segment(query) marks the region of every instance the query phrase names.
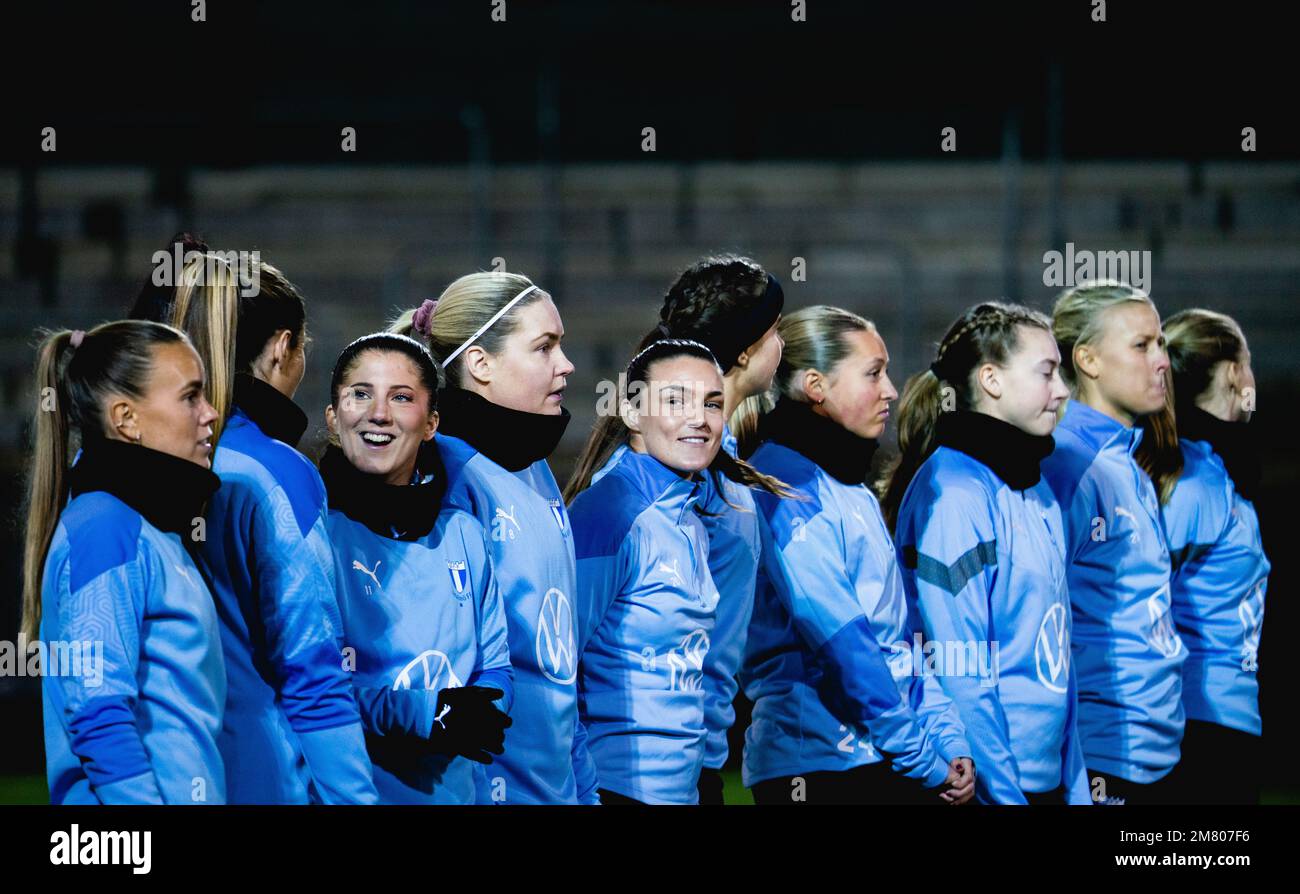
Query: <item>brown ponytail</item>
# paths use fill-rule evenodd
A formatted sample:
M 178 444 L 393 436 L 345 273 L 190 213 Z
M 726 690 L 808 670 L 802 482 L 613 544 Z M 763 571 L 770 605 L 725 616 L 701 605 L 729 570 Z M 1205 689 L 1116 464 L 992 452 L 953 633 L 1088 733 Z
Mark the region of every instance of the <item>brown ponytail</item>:
M 1143 431 L 1142 439 L 1134 453 L 1134 460 L 1150 478 L 1161 504 L 1167 504 L 1181 475 L 1184 464 L 1177 431 L 1175 408 L 1175 387 L 1171 368 L 1165 373 L 1166 395 L 1165 404 L 1160 410 L 1140 417 L 1137 424 Z

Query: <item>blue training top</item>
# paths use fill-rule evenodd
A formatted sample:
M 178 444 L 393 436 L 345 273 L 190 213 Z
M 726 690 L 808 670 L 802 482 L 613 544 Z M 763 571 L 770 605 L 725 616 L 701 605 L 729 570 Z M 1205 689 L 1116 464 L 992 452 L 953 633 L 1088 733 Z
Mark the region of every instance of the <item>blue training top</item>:
M 1165 777 L 1178 761 L 1184 724 L 1181 672 L 1187 653 L 1173 623 L 1170 599 L 1170 557 L 1153 483 L 1133 458 L 1143 430 L 1129 427 L 1076 400 L 1071 400 L 1055 431 L 1056 449 L 1042 464 L 1043 473 L 1059 503 L 1064 521 L 1068 586 L 1073 613 L 1072 645 L 1078 685 L 1078 727 L 1088 768 L 1146 785 Z
M 919 608 L 928 641 L 970 656 L 980 647 L 997 651 L 993 678 L 951 667 L 939 679 L 958 709 L 974 752 L 978 799 L 985 803 L 1026 804 L 1025 793 L 1044 793 L 1064 786 L 1069 803 L 1091 803 L 1086 770 L 1077 734 L 1075 671 L 1070 659 L 1070 606 L 1067 588 L 1061 512 L 1045 480 L 1021 490 L 1013 489 L 985 464 L 958 449 L 940 445 L 920 467 L 904 494 L 895 534 L 909 600 Z
M 50 656 L 57 650 L 73 663 L 44 669 L 42 687 L 48 784 L 52 804 L 224 803 L 225 775 L 217 741 L 226 694 L 226 674 L 220 647 L 217 618 L 207 586 L 177 533 L 162 532 L 119 498 L 100 490 L 75 495 L 61 514 L 44 567 L 40 635 Z
M 1188 652 L 1183 669 L 1183 702 L 1188 718 L 1213 723 L 1257 735 L 1262 733 L 1257 677 L 1259 648 L 1270 563 L 1264 553 L 1258 519 L 1253 504 L 1238 493 L 1222 462 L 1208 441 L 1179 439 L 1184 459 L 1184 470 L 1162 515 L 1173 559 L 1172 600 L 1174 621 Z
M 754 609 L 740 679 L 754 707 L 744 752 L 744 784 L 814 771 L 842 771 L 888 759 L 893 769 L 930 789 L 944 784 L 951 760 L 971 754 L 960 719 L 939 684 L 916 666 L 912 637 L 920 622 L 909 612 L 893 545 L 875 497 L 865 485 L 844 483 L 798 452 L 769 439 L 752 454 L 752 466 L 789 484 L 797 496 L 786 500 L 764 492 L 755 492 L 763 545 Z
M 229 680 L 225 720 L 219 741 L 228 772 L 231 803 L 376 803 L 377 797 L 351 682 L 343 666 L 341 635 L 330 546 L 325 527 L 326 495 L 317 469 L 293 447 L 268 435 L 237 402 L 216 450 L 213 467 L 223 484 L 207 510 L 208 536 L 198 556 L 214 592 Z
M 698 779 L 706 751 L 704 670 L 718 599 L 708 568 L 708 536 L 694 506 L 706 486 L 696 478 L 685 478 L 650 455 L 627 450 L 601 478 L 575 498 L 570 509 L 576 537 L 581 633 L 580 705 L 601 787 L 636 800 L 656 804 L 697 804 Z

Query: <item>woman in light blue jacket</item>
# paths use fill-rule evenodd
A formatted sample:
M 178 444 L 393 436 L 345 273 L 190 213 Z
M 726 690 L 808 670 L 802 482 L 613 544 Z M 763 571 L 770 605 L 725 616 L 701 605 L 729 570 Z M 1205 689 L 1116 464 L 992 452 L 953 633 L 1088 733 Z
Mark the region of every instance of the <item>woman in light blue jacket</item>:
M 1086 772 L 1076 730 L 1075 674 L 1070 658 L 1070 615 L 1061 514 L 1055 496 L 1040 474 L 1040 462 L 1052 452 L 1056 412 L 1068 393 L 1058 373 L 1060 357 L 1047 317 L 1021 306 L 985 302 L 970 309 L 949 328 L 930 368 L 909 380 L 899 407 L 900 461 L 886 480 L 883 511 L 894 526 L 909 602 L 919 609 L 929 650 L 953 656 L 991 654 L 994 674 L 987 679 L 974 668 L 945 666 L 938 680 L 959 711 L 978 765 L 977 797 L 983 804 L 1091 803 Z
M 1245 338 L 1234 319 L 1212 311 L 1195 309 L 1179 312 L 1164 321 L 1177 401 L 1176 420 L 1184 468 L 1162 513 L 1173 564 L 1172 599 L 1174 622 L 1189 654 L 1183 668 L 1183 705 L 1188 719 L 1177 773 L 1184 800 L 1205 804 L 1257 804 L 1262 724 L 1256 675 L 1270 562 L 1265 555 L 1254 500 L 1259 492 L 1260 448 L 1248 425 L 1256 404 L 1255 382 Z
M 479 804 L 597 804 L 596 780 L 577 710 L 576 581 L 572 534 L 565 506 L 548 462 L 571 418 L 562 404 L 568 376 L 574 371 L 562 348 L 563 323 L 550 294 L 521 274 L 487 271 L 458 278 L 439 296 L 399 319 L 389 329 L 426 342 L 448 381 L 439 399 L 440 425 L 436 442 L 448 475 L 446 502 L 473 515 L 487 531 L 495 575 L 507 618 L 515 697 L 504 753 L 479 779 Z
M 1146 433 L 1138 422 L 1165 409 L 1168 360 L 1156 307 L 1144 292 L 1122 283 L 1088 283 L 1066 291 L 1055 304 L 1053 330 L 1061 353 L 1061 373 L 1073 394 L 1054 433 L 1055 448 L 1041 468 L 1059 503 L 1064 523 L 1067 577 L 1073 617 L 1072 642 L 1078 689 L 1078 726 L 1094 801 L 1105 803 L 1165 803 L 1174 799 L 1169 775 L 1178 760 L 1184 722 L 1181 669 L 1187 653 L 1172 621 L 1170 597 L 1170 565 L 1155 484 L 1135 457 Z
M 974 795 L 975 769 L 961 721 L 936 681 L 925 676 L 912 640 L 918 624 L 908 611 L 895 551 L 875 497 L 864 482 L 895 391 L 887 373 L 888 351 L 873 324 L 839 307 L 814 306 L 785 317 L 779 330 L 786 346 L 775 382 L 779 397 L 769 411 L 755 400 L 743 408 L 738 424 L 742 451 L 759 471 L 789 484 L 795 495 L 787 500 L 760 491 L 756 496 L 763 542 L 762 563 L 740 681 L 754 704 L 753 720 L 745 738 L 744 779 L 759 803 L 965 803 Z M 747 416 L 762 412 L 756 426 Z
M 188 332 L 204 356 L 220 418 L 213 467 L 223 484 L 208 506 L 198 561 L 214 592 L 228 677 L 227 704 L 219 743 L 226 769 L 230 803 L 374 803 L 377 798 L 351 683 L 343 668 L 329 546 L 325 528 L 325 491 L 315 467 L 296 448 L 308 419 L 292 399 L 304 375 L 307 334 L 304 300 L 276 267 L 256 261 L 257 294 L 244 296 L 235 271 L 216 255 L 203 255 L 186 266 L 170 310 L 175 324 Z
M 184 334 L 160 323 L 121 320 L 84 331 L 48 335 L 39 351 L 36 380 L 42 402 L 34 417 L 35 440 L 26 529 L 22 636 L 42 644 L 49 663 L 41 668 L 48 784 L 52 804 L 224 803 L 225 775 L 217 744 L 226 692 L 226 676 L 213 600 L 191 555 L 203 505 L 220 484 L 209 468 L 216 412 L 205 397 L 204 367 Z M 68 471 L 69 434 L 75 428 L 83 450 L 75 467 Z
M 333 369 L 326 419 L 332 442 L 321 459 L 321 470 L 329 495 L 329 530 L 345 648 L 364 724 L 376 784 L 382 803 L 471 804 L 475 798 L 474 762 L 485 765 L 502 752 L 513 693 L 506 624 L 482 525 L 470 514 L 442 504 L 447 478 L 436 448 L 438 370 L 426 349 L 410 337 L 378 332 L 346 346 Z
M 598 481 L 578 494 L 571 506 L 577 549 L 581 661 L 580 706 L 600 784 L 602 803 L 695 804 L 706 747 L 704 674 L 720 595 L 710 573 L 708 533 L 695 507 L 707 487 L 702 473 L 713 468 L 744 484 L 758 483 L 751 470 L 721 451 L 724 399 L 721 371 L 709 349 L 694 341 L 668 339 L 654 342 L 635 356 L 626 372 L 621 414 L 630 437 L 628 446 Z
M 710 349 L 723 370 L 724 418 L 728 420 L 743 401 L 769 389 L 782 353 L 778 325 L 784 304 L 783 290 L 777 279 L 749 258 L 726 254 L 706 256 L 680 273 L 664 297 L 657 326 L 644 337 L 638 350 L 664 338 L 696 340 Z M 701 804 L 723 804 L 722 770 L 729 757 L 729 734 L 736 718 L 733 704 L 739 689 L 737 676 L 752 611 L 761 544 L 753 497 L 748 487 L 719 474 L 705 475 L 706 488 L 696 505 L 709 539 L 709 569 L 720 595 L 711 643 L 704 668 L 706 746 L 699 787 Z M 597 422 L 564 493 L 568 500 L 609 471 L 627 449 L 628 433 L 617 412 L 607 412 Z M 729 428 L 723 428 L 721 449 L 735 458 L 738 442 Z

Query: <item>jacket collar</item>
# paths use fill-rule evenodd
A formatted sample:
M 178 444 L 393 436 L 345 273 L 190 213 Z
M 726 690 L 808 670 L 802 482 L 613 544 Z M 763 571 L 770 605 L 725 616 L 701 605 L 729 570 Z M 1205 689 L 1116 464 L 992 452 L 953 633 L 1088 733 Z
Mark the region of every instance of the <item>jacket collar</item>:
M 632 484 L 648 505 L 652 504 L 679 523 L 684 515 L 701 499 L 705 491 L 705 483 L 699 475 L 686 478 L 648 454 L 639 453 L 629 448 L 622 455 L 616 468 Z
M 965 453 L 992 470 L 997 477 L 1014 490 L 1024 490 L 1037 484 L 1040 478 L 1040 463 L 1055 449 L 1052 436 L 1037 436 L 1029 434 L 1014 425 L 984 413 L 969 411 L 956 411 L 941 413 L 936 428 L 936 444 Z
M 446 473 L 437 447 L 433 440 L 420 445 L 414 480 L 409 485 L 389 485 L 377 476 L 359 472 L 339 447 L 329 444 L 321 458 L 320 471 L 327 490 L 329 506 L 381 536 L 399 541 L 413 541 L 427 536 L 437 523 L 446 487 Z
M 558 415 L 528 413 L 502 407 L 471 391 L 449 386 L 441 392 L 439 398 L 440 428 L 445 434 L 461 439 L 499 465 L 511 472 L 518 472 L 551 455 L 562 437 L 571 417 L 568 410 L 563 407 Z
M 295 403 L 272 386 L 249 374 L 241 373 L 234 377 L 233 403 L 236 409 L 244 414 L 267 436 L 296 448 L 308 425 L 308 417 Z
M 1117 442 L 1130 454 L 1135 453 L 1143 434 L 1141 427 L 1128 427 L 1107 415 L 1071 397 L 1067 404 L 1066 411 L 1057 427 L 1074 433 L 1095 452 L 1099 452 L 1110 443 Z
M 109 493 L 129 506 L 159 530 L 181 535 L 182 543 L 188 543 L 194 520 L 203 515 L 204 505 L 220 485 L 220 478 L 209 469 L 189 461 L 136 444 L 96 437 L 85 441 L 81 455 L 69 473 L 69 487 L 72 498 L 87 492 L 101 491 Z
M 777 403 L 774 409 L 761 418 L 759 432 L 759 440 L 771 440 L 800 454 L 840 482 L 851 485 L 860 485 L 864 483 L 878 445 L 875 439 L 861 438 L 829 419 L 814 413 L 808 405 L 782 397 Z

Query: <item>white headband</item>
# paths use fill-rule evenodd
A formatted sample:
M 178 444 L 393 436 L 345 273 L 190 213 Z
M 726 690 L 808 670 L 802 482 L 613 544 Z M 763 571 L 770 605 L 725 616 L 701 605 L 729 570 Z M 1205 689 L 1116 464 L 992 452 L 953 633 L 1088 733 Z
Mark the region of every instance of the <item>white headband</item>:
M 470 346 L 478 339 L 494 324 L 503 316 L 521 299 L 539 287 L 535 285 L 530 285 L 519 293 L 498 311 L 467 340 L 463 343 L 443 361 L 442 366 L 445 370 L 456 357 Z

